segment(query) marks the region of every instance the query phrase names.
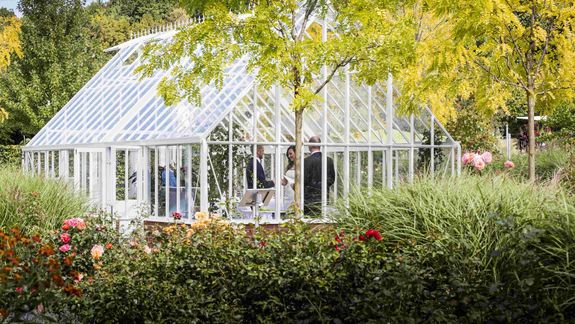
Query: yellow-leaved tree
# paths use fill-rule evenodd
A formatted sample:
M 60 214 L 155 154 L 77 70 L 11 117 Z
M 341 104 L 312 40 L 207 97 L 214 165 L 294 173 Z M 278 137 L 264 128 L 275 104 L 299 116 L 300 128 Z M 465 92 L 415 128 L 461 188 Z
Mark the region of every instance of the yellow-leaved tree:
M 20 41 L 21 20 L 14 16 L 9 17 L 0 17 L 0 72 L 10 65 L 12 55 L 15 54 L 19 56 L 22 56 Z M 0 107 L 0 122 L 3 122 L 7 117 L 6 111 Z
M 493 109 L 506 107 L 506 103 L 516 88 L 524 92 L 528 109 L 529 161 L 529 179 L 535 180 L 535 128 L 534 118 L 536 110 L 542 112 L 552 108 L 560 101 L 571 101 L 575 96 L 575 0 L 461 0 L 457 1 L 445 0 L 435 0 L 434 5 L 434 12 L 437 17 L 449 17 L 451 34 L 448 47 L 444 49 L 465 59 L 457 68 L 468 75 L 466 81 L 470 84 L 477 102 L 482 106 Z

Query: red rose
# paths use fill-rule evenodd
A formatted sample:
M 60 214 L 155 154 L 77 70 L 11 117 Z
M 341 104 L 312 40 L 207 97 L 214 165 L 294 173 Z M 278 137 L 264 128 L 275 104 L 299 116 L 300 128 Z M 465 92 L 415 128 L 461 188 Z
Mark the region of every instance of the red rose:
M 377 240 L 378 241 L 380 241 L 382 238 L 379 232 L 373 229 L 368 229 L 370 230 L 366 231 L 366 237 L 371 238 L 373 238 Z
M 105 246 L 106 249 L 110 249 L 114 246 L 110 243 L 107 243 Z
M 359 240 L 361 241 L 365 241 L 366 238 L 362 235 L 359 235 Z
M 70 226 L 68 224 L 64 224 L 61 228 L 62 230 L 66 231 L 70 229 Z
M 182 218 L 182 214 L 178 212 L 174 212 L 173 211 L 172 216 L 175 220 L 178 220 Z

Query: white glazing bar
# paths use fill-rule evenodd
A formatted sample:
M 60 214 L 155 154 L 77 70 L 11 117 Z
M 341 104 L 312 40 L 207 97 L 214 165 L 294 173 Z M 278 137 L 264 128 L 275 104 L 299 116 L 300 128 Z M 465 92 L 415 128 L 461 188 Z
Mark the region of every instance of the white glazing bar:
M 451 174 L 452 176 L 455 175 L 455 146 L 450 149 L 451 168 Z
M 371 192 L 373 185 L 373 153 L 371 145 L 372 143 L 372 135 L 373 131 L 372 127 L 372 120 L 373 116 L 372 107 L 372 87 L 368 85 L 367 89 L 368 95 L 368 101 L 367 105 L 368 111 L 368 141 L 369 147 L 368 145 L 367 178 L 367 183 L 369 192 Z
M 334 183 L 333 188 L 333 202 L 336 202 L 338 198 L 338 192 L 339 178 L 339 174 L 337 173 L 338 167 L 338 155 L 335 151 L 333 157 L 334 166 L 334 170 L 336 170 L 336 174 Z
M 233 119 L 234 115 L 233 110 L 229 112 L 228 119 L 228 141 L 230 141 L 230 144 L 228 144 L 228 189 L 227 200 L 228 200 L 226 205 L 228 216 L 231 216 L 229 208 L 231 206 L 232 198 L 234 197 L 233 190 L 233 144 L 232 145 L 233 137 Z
M 61 150 L 59 156 L 59 175 L 61 179 L 68 179 L 69 177 L 69 165 L 68 167 L 69 159 L 69 154 L 67 150 Z
M 387 169 L 386 165 L 388 149 L 384 149 L 382 152 L 381 164 L 382 176 L 382 188 L 385 188 L 387 185 L 386 177 Z
M 49 151 L 44 151 L 44 161 L 43 159 L 44 165 L 44 177 L 48 178 L 50 175 L 50 171 L 49 166 L 50 160 Z
M 200 206 L 200 210 L 204 212 L 208 212 L 208 153 L 209 155 L 208 149 L 208 145 L 205 137 L 201 142 L 200 167 L 200 185 L 201 191 Z
M 392 155 L 393 150 L 392 148 L 393 142 L 393 117 L 394 119 L 393 110 L 393 78 L 391 73 L 389 73 L 387 83 L 386 106 L 386 133 L 387 143 L 390 147 L 387 149 L 386 160 L 386 170 L 387 186 L 389 189 L 393 188 L 393 159 L 392 161 L 393 153 Z
M 357 151 L 356 154 L 356 184 L 357 188 L 361 188 L 361 152 Z
M 154 147 L 154 208 L 153 215 L 156 217 L 160 216 L 159 215 L 159 190 L 160 186 L 159 181 L 159 159 L 158 155 L 159 151 L 157 147 Z
M 187 157 L 186 162 L 186 174 L 185 172 L 186 178 L 186 192 L 187 208 L 188 222 L 193 218 L 192 211 L 193 206 L 192 199 L 192 146 L 187 144 L 186 157 Z
M 86 153 L 82 152 L 78 152 L 79 163 L 79 169 L 78 167 L 79 173 L 79 186 L 81 191 L 85 193 L 86 185 Z
M 430 127 L 430 142 L 431 146 L 430 153 L 430 171 L 432 176 L 434 175 L 435 171 L 435 156 L 434 158 L 435 149 L 434 144 L 435 146 L 435 129 L 434 116 L 435 115 L 431 114 L 430 121 L 431 122 Z
M 163 181 L 164 189 L 165 187 L 164 193 L 164 197 L 162 197 L 165 201 L 165 208 L 163 212 L 165 218 L 169 217 L 169 211 L 170 205 L 169 207 L 170 177 L 170 148 L 169 146 L 165 146 L 163 147 L 164 151 L 164 162 Z
M 321 177 L 322 181 L 321 195 L 322 207 L 322 216 L 326 218 L 326 209 L 328 196 L 327 177 L 327 161 L 328 153 L 327 146 L 323 145 L 322 148 L 322 173 Z M 322 117 L 322 143 L 326 143 L 330 141 L 328 137 L 328 89 L 329 85 L 327 83 L 323 90 Z M 327 22 L 325 16 L 322 23 L 322 41 L 324 44 L 327 40 Z M 325 64 L 322 68 L 322 76 L 324 80 L 328 77 L 327 67 Z
M 399 170 L 400 156 L 402 151 L 398 150 L 396 150 L 395 153 L 395 181 L 396 185 L 399 185 L 399 181 L 400 179 L 399 174 Z
M 305 144 L 303 144 L 302 147 L 302 154 L 300 154 L 300 163 L 299 167 L 300 171 L 300 177 L 299 181 L 300 191 L 300 198 L 301 206 L 299 206 L 303 212 L 305 204 L 304 197 L 304 189 L 305 191 L 304 184 L 304 156 L 303 152 L 305 152 Z
M 151 201 L 150 192 L 151 194 L 150 185 L 151 184 L 150 177 L 150 170 L 151 170 L 149 153 L 150 151 L 148 147 L 142 147 L 140 150 L 140 160 L 141 168 L 137 171 L 139 172 L 138 176 L 136 180 L 138 184 L 139 179 L 142 179 L 142 183 L 137 187 L 140 188 L 140 197 L 148 206 Z
M 349 149 L 350 143 L 350 102 L 350 78 L 349 67 L 345 67 L 345 76 L 344 117 L 345 128 L 344 133 L 344 137 L 345 145 L 344 150 L 343 173 L 343 193 L 345 201 L 347 202 L 350 186 L 350 153 Z
M 51 151 L 49 152 L 50 156 L 50 176 L 51 178 L 55 178 L 55 157 L 56 151 Z
M 23 152 L 23 159 L 21 165 L 22 169 L 26 172 L 29 172 L 28 164 L 29 162 L 29 152 Z
M 74 150 L 74 187 L 76 188 L 76 192 L 80 190 L 81 183 L 80 185 L 80 157 L 81 153 L 76 150 Z
M 128 211 L 129 189 L 129 161 L 131 158 L 130 150 L 126 149 L 124 151 L 124 170 L 123 174 L 124 184 L 124 206 L 125 204 L 124 213 L 124 218 L 128 215 Z
M 283 193 L 281 183 L 282 175 L 282 171 L 281 164 L 282 158 L 281 145 L 275 145 L 275 185 L 276 189 L 275 198 L 275 219 L 278 220 L 280 219 L 280 211 L 286 206 L 283 206 Z M 280 100 L 281 96 L 279 84 L 275 84 L 274 89 L 274 105 L 275 127 L 275 142 L 281 142 L 281 107 Z
M 258 139 L 257 136 L 257 109 L 256 105 L 257 101 L 257 88 L 254 82 L 253 86 L 252 101 L 252 125 L 251 140 L 256 143 Z M 251 167 L 252 173 L 251 175 L 252 179 L 252 186 L 250 189 L 258 189 L 257 182 L 257 145 L 253 143 L 252 152 L 252 169 Z M 257 225 L 257 220 L 254 220 L 256 223 Z M 256 217 L 259 215 L 255 215 Z
M 182 155 L 181 153 L 182 147 L 178 145 L 179 146 L 176 146 L 176 195 L 176 211 L 178 212 L 182 212 L 181 209 L 180 193 L 181 187 L 181 174 L 180 176 L 181 162 Z
M 415 135 L 414 120 L 414 116 L 412 113 L 410 116 L 410 146 L 408 160 L 408 180 L 411 184 L 412 183 L 414 179 L 414 166 L 415 152 L 414 148 L 415 142 Z

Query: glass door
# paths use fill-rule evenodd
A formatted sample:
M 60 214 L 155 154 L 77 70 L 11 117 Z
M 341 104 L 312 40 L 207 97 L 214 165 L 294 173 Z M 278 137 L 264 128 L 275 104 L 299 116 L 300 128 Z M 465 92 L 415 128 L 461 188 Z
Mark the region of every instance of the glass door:
M 104 149 L 77 149 L 76 152 L 75 166 L 74 170 L 76 183 L 77 188 L 87 196 L 92 204 L 96 207 L 103 208 L 105 205 L 105 199 L 106 177 L 104 176 L 106 173 L 104 158 Z

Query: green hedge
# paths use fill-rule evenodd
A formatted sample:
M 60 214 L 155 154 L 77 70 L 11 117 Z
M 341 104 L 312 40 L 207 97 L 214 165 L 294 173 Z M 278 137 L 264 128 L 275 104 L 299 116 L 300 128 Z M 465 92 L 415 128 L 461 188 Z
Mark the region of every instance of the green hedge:
M 21 156 L 22 152 L 21 150 L 21 146 L 17 145 L 0 145 L 0 165 L 16 165 L 14 166 L 20 165 L 21 161 Z

